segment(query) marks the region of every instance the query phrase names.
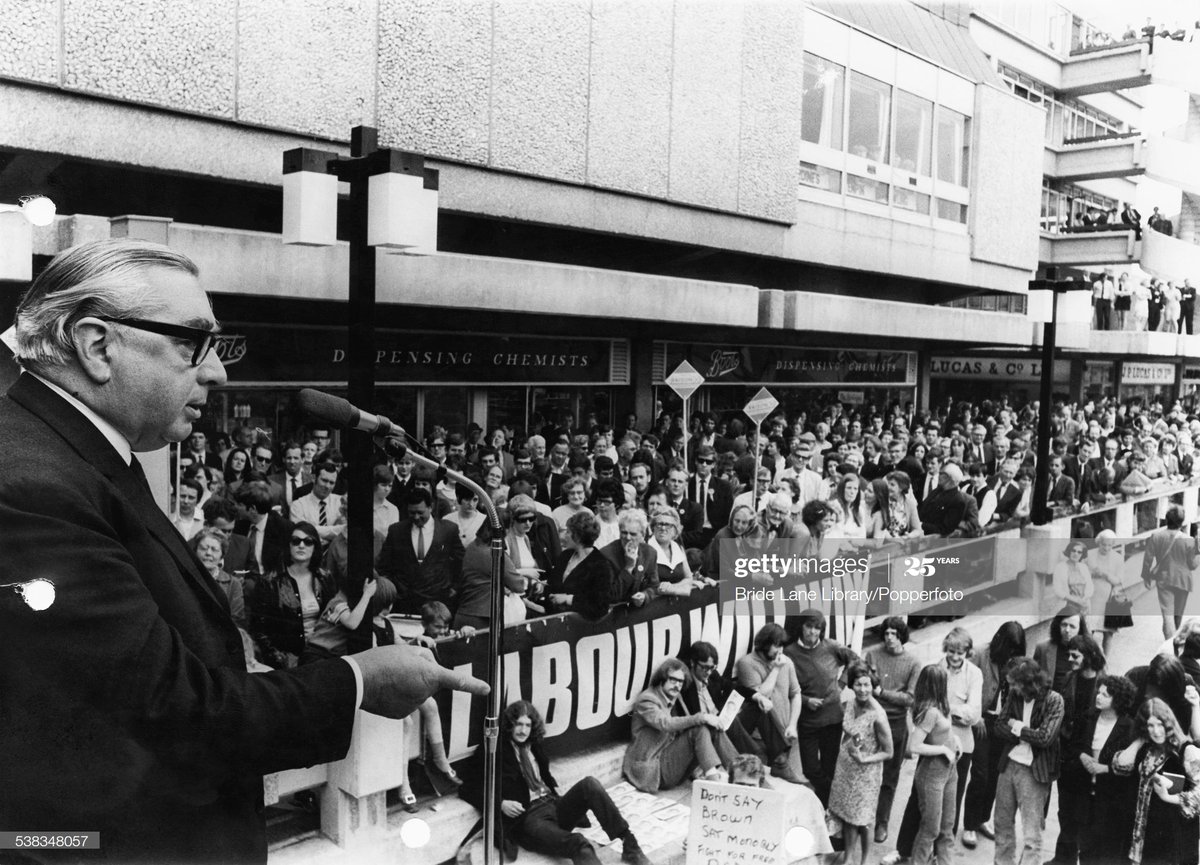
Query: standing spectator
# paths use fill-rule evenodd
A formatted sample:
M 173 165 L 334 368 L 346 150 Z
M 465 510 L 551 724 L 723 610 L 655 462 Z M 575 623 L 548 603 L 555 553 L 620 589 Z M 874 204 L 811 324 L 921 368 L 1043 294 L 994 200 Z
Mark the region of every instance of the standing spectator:
M 1133 773 L 1137 780 L 1133 824 L 1128 855 L 1130 860 L 1141 865 L 1196 865 L 1200 845 L 1198 814 L 1195 789 L 1195 766 L 1200 757 L 1200 752 L 1180 727 L 1174 714 L 1164 701 L 1154 698 L 1143 703 L 1136 716 L 1134 731 L 1138 747 L 1132 766 L 1123 759 L 1124 752 L 1114 759 L 1113 770 L 1120 774 Z M 1164 774 L 1183 776 L 1183 790 L 1179 793 L 1169 793 L 1170 783 Z
M 1129 779 L 1114 774 L 1111 767 L 1112 758 L 1132 741 L 1135 687 L 1125 677 L 1106 675 L 1099 678 L 1093 709 L 1067 742 L 1064 751 L 1062 779 L 1070 773 L 1083 772 L 1083 795 L 1073 803 L 1079 822 L 1079 860 L 1082 865 L 1118 865 L 1123 850 L 1128 842 L 1133 818 L 1132 810 L 1128 805 L 1134 800 L 1134 789 Z
M 1086 545 L 1078 539 L 1069 541 L 1062 553 L 1062 560 L 1056 564 L 1052 573 L 1052 586 L 1054 594 L 1062 604 L 1086 617 L 1090 609 L 1090 604 L 1094 591 L 1092 576 L 1086 562 L 1087 552 Z
M 338 470 L 335 464 L 326 461 L 316 467 L 311 491 L 292 502 L 290 517 L 293 523 L 305 522 L 315 526 L 323 544 L 327 544 L 332 537 L 341 531 L 341 527 L 337 524 L 341 497 L 333 492 L 338 480 Z
M 1179 319 L 1181 315 L 1181 294 L 1171 281 L 1167 281 L 1162 290 L 1163 306 L 1159 331 L 1167 333 L 1177 333 Z
M 777 623 L 767 623 L 757 632 L 754 639 L 754 650 L 736 661 L 735 672 L 739 692 L 745 697 L 738 718 L 742 728 L 748 733 L 758 732 L 774 776 L 793 783 L 801 783 L 792 764 L 797 738 L 797 727 L 802 710 L 801 688 L 796 677 L 795 667 L 781 650 L 787 634 Z
M 1150 285 L 1150 293 L 1147 324 L 1147 330 L 1151 332 L 1158 332 L 1160 326 L 1164 302 L 1162 283 L 1156 278 L 1152 278 Z
M 618 517 L 619 538 L 600 548 L 601 554 L 608 558 L 620 583 L 615 598 L 616 603 L 627 602 L 638 608 L 657 595 L 659 580 L 656 554 L 651 546 L 645 542 L 648 520 L 644 512 L 638 509 L 630 509 L 621 512 Z
M 1079 634 L 1072 638 L 1068 645 L 1068 661 L 1071 667 L 1064 695 L 1064 719 L 1059 733 L 1065 745 L 1079 728 L 1086 724 L 1088 715 L 1093 712 L 1100 674 L 1104 672 L 1106 660 L 1099 647 L 1090 636 Z M 1078 857 L 1079 833 L 1082 818 L 1079 811 L 1079 803 L 1085 802 L 1091 786 L 1091 779 L 1076 771 L 1065 771 L 1068 761 L 1064 760 L 1064 770 L 1058 781 L 1058 813 L 1060 829 L 1053 861 L 1059 865 L 1076 863 Z
M 1182 530 L 1185 517 L 1182 507 L 1173 504 L 1165 515 L 1165 527 L 1153 533 L 1147 541 L 1142 568 L 1142 580 L 1147 588 L 1156 583 L 1159 603 L 1162 616 L 1164 637 L 1169 638 L 1181 624 L 1183 611 L 1192 587 L 1192 570 L 1198 555 L 1197 542 Z
M 464 551 L 456 526 L 434 518 L 432 496 L 428 490 L 416 487 L 406 498 L 407 519 L 398 522 L 389 529 L 378 558 L 378 572 L 392 580 L 398 591 L 396 609 L 417 614 L 424 603 L 435 600 L 450 605 L 459 585 Z
M 871 537 L 879 539 L 896 538 L 914 538 L 923 536 L 922 524 L 915 498 L 911 496 L 909 475 L 902 471 L 896 470 L 888 473 L 885 478 L 887 495 L 877 501 L 876 510 L 872 519 Z
M 1076 610 L 1066 607 L 1059 611 L 1051 621 L 1048 640 L 1040 642 L 1035 648 L 1033 656 L 1034 660 L 1049 676 L 1052 690 L 1063 694 L 1070 669 L 1067 657 L 1069 640 L 1079 633 L 1088 633 L 1086 621 Z
M 1137 332 L 1143 332 L 1148 330 L 1149 313 L 1151 293 L 1149 280 L 1143 280 L 1132 288 L 1131 314 L 1128 323 L 1128 329 Z
M 979 656 L 978 665 L 982 673 L 981 703 L 983 710 L 981 735 L 976 735 L 976 752 L 971 766 L 970 779 L 965 802 L 963 843 L 965 847 L 972 849 L 976 846 L 979 833 L 994 841 L 995 835 L 990 823 L 996 790 L 1001 752 L 996 737 L 996 727 L 1008 697 L 1009 683 L 1004 670 L 1011 659 L 1026 656 L 1025 630 L 1018 622 L 1010 621 L 1002 624 Z
M 947 463 L 939 469 L 937 489 L 923 502 L 918 512 L 922 531 L 925 535 L 951 538 L 958 537 L 976 537 L 980 532 L 978 517 L 978 506 L 975 498 L 959 489 L 965 478 L 960 467 L 952 463 Z
M 1189 279 L 1185 278 L 1180 291 L 1180 316 L 1178 332 L 1190 335 L 1193 333 L 1193 322 L 1197 292 L 1196 288 L 1192 286 Z
M 803 707 L 798 726 L 798 741 L 803 771 L 823 804 L 827 805 L 832 775 L 838 756 L 843 715 L 841 706 L 839 676 L 842 668 L 858 658 L 855 653 L 836 641 L 826 638 L 826 621 L 824 613 L 817 609 L 809 609 L 796 616 L 788 616 L 784 624 L 790 643 L 784 652 L 794 664 L 803 699 Z
M 1116 288 L 1113 305 L 1114 320 L 1112 330 L 1127 330 L 1127 321 L 1132 305 L 1132 289 L 1128 272 L 1123 272 L 1117 279 Z
M 915 657 L 904 648 L 909 638 L 909 629 L 904 617 L 893 616 L 885 619 L 881 626 L 883 643 L 868 650 L 866 659 L 878 673 L 879 682 L 873 695 L 884 709 L 889 726 L 893 750 L 891 756 L 885 761 L 876 811 L 874 841 L 881 844 L 888 838 L 888 825 L 900 772 L 905 755 L 908 736 L 908 716 L 921 666 Z
M 931 664 L 921 671 L 915 688 L 913 712 L 914 722 L 908 749 L 919 758 L 914 777 L 912 798 L 917 800 L 920 822 L 912 848 L 913 865 L 931 865 L 934 861 L 950 863 L 953 842 L 954 800 L 960 744 L 952 733 L 946 688 L 947 676 L 945 667 Z
M 564 548 L 548 576 L 548 603 L 554 612 L 576 612 L 589 619 L 599 619 L 608 613 L 610 605 L 617 601 L 618 582 L 615 570 L 608 559 L 593 547 L 601 531 L 594 515 L 589 511 L 576 514 L 568 519 L 562 537 Z
M 1116 286 L 1112 276 L 1112 268 L 1107 268 L 1103 273 L 1099 274 L 1093 284 L 1094 328 L 1098 330 L 1111 330 L 1111 314 L 1116 291 Z
M 194 535 L 189 545 L 209 574 L 225 594 L 229 604 L 230 614 L 237 626 L 244 630 L 247 626 L 242 580 L 231 575 L 224 569 L 224 557 L 228 547 L 228 539 L 223 532 L 209 528 L 203 528 Z
M 475 540 L 478 533 L 486 518 L 485 514 L 478 509 L 478 499 L 475 493 L 463 483 L 456 483 L 455 491 L 458 508 L 446 517 L 445 521 L 452 524 L 457 528 L 461 542 L 465 550 L 467 546 Z
M 1099 621 L 1099 628 L 1091 628 L 1102 632 L 1102 650 L 1108 654 L 1114 634 L 1119 629 L 1133 624 L 1128 600 L 1124 591 L 1124 577 L 1125 559 L 1124 550 L 1116 545 L 1116 534 L 1110 529 L 1104 529 L 1096 535 L 1096 546 L 1088 555 L 1088 567 L 1098 593 L 1093 597 L 1093 609 L 1104 611 L 1102 616 L 1093 615 L 1093 621 Z
M 1041 865 L 1042 836 L 1045 810 L 1051 784 L 1058 777 L 1060 761 L 1060 730 L 1064 710 L 1062 697 L 1050 689 L 1047 674 L 1030 658 L 1017 658 L 1009 662 L 1006 673 L 1010 689 L 1007 701 L 996 726 L 996 739 L 1001 751 L 995 808 L 995 865 L 1016 865 L 1016 814 L 1020 810 L 1023 838 L 1023 848 L 1020 859 L 1021 865 Z
M 864 661 L 858 660 L 850 664 L 847 671 L 847 683 L 854 694 L 843 702 L 843 739 L 834 774 L 828 807 L 830 815 L 841 820 L 843 841 L 848 865 L 861 865 L 866 862 L 871 846 L 870 834 L 882 783 L 882 764 L 892 757 L 894 745 L 885 712 L 873 695 L 880 682 L 873 669 Z
M 297 665 L 323 609 L 335 595 L 336 588 L 327 572 L 313 564 L 315 552 L 320 542 L 316 527 L 302 521 L 291 528 L 288 551 L 274 569 L 258 581 L 254 591 L 251 618 L 251 631 L 265 664 L 278 669 L 289 669 Z
M 191 478 L 182 478 L 176 492 L 178 515 L 171 517 L 171 522 L 183 537 L 185 541 L 190 540 L 203 528 L 203 513 L 198 511 L 198 505 L 203 494 L 203 487 L 199 481 Z

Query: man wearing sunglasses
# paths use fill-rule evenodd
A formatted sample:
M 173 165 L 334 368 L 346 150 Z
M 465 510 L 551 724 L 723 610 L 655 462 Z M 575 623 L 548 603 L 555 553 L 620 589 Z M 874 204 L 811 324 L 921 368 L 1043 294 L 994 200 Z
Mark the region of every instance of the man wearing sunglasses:
M 341 759 L 347 751 L 358 709 L 403 718 L 442 686 L 485 692 L 487 685 L 437 666 L 408 646 L 388 646 L 294 670 L 250 675 L 225 595 L 159 509 L 134 454 L 184 440 L 199 419 L 211 390 L 226 384 L 225 369 L 212 348 L 218 328 L 192 261 L 164 246 L 126 239 L 81 244 L 57 256 L 36 279 L 16 310 L 15 346 L 23 371 L 0 405 L 0 586 L 40 579 L 53 583 L 53 603 L 38 610 L 10 588 L 0 590 L 0 713 L 0 827 L 58 831 L 98 830 L 105 858 L 114 862 L 265 862 L 267 855 L 262 774 Z

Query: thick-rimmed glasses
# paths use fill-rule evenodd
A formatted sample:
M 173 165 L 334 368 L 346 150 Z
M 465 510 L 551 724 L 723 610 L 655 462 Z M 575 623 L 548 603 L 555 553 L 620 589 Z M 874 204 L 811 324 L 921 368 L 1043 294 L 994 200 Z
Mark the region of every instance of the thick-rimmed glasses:
M 107 318 L 102 320 L 120 324 L 141 330 L 171 337 L 189 342 L 192 346 L 191 366 L 198 367 L 212 348 L 219 332 L 204 329 L 137 318 Z

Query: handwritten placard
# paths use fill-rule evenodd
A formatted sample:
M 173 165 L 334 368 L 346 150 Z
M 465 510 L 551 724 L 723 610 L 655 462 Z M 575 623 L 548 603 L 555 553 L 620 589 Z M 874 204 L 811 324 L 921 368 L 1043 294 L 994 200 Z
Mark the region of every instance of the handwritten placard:
M 786 797 L 782 792 L 761 788 L 702 781 L 695 781 L 692 790 L 691 815 L 687 846 L 687 865 L 781 865 L 789 860 L 784 850 Z

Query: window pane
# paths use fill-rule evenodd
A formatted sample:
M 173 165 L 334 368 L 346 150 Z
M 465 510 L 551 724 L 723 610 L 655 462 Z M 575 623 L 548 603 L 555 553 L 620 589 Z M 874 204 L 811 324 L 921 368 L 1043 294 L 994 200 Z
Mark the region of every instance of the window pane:
M 843 101 L 845 68 L 805 52 L 804 59 L 803 86 L 801 110 L 802 140 L 838 150 L 842 149 Z
M 965 224 L 967 209 L 965 205 L 950 201 L 941 199 L 937 199 L 937 214 L 938 218 Z
M 886 205 L 888 201 L 888 185 L 879 181 L 852 175 L 847 175 L 847 194 L 851 196 L 877 202 Z
M 841 188 L 841 173 L 832 169 L 806 162 L 800 162 L 800 179 L 802 184 L 840 194 Z
M 850 153 L 878 162 L 887 162 L 888 156 L 890 102 L 890 86 L 857 72 L 852 72 L 849 105 L 849 126 L 848 143 Z
M 968 163 L 967 120 L 964 115 L 946 108 L 939 106 L 937 114 L 937 179 L 961 186 L 966 186 Z
M 933 107 L 932 102 L 898 90 L 896 108 L 896 132 L 892 164 L 904 170 L 926 176 L 930 176 Z
M 894 204 L 897 208 L 903 209 L 926 215 L 930 212 L 931 196 L 897 186 L 893 188 Z

